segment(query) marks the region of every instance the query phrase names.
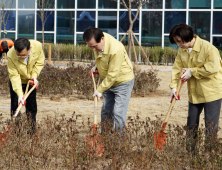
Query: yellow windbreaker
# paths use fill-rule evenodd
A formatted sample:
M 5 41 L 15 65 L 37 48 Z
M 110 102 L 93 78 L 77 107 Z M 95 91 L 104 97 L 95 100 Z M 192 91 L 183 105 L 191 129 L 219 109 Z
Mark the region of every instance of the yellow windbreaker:
M 102 82 L 97 89 L 100 93 L 101 93 L 113 86 L 116 86 L 122 83 L 124 83 L 130 81 L 134 78 L 133 68 L 132 64 L 122 43 L 114 38 L 114 37 L 108 34 L 104 33 L 105 43 L 104 47 L 104 51 L 99 54 L 99 56 L 97 52 L 94 52 L 97 68 L 101 78 L 104 80 Z
M 9 76 L 10 80 L 12 84 L 12 87 L 15 92 L 18 96 L 19 97 L 23 95 L 22 87 L 21 84 L 27 84 L 28 81 L 33 77 L 37 78 L 39 75 L 44 65 L 45 56 L 44 55 L 42 48 L 42 44 L 39 42 L 35 40 L 28 40 L 30 41 L 31 53 L 28 60 L 28 66 L 24 60 L 17 57 L 14 47 L 11 48 L 7 54 L 8 60 L 8 64 L 7 64 Z
M 187 81 L 188 92 L 189 102 L 194 104 L 203 103 L 214 101 L 222 98 L 222 63 L 219 52 L 218 52 L 217 48 L 207 41 L 201 39 L 197 36 L 195 34 L 196 40 L 190 55 L 187 49 L 179 49 L 178 54 L 175 60 L 172 70 L 172 80 L 169 88 L 177 88 L 177 82 L 179 78 L 179 74 L 182 68 L 191 68 L 192 77 Z

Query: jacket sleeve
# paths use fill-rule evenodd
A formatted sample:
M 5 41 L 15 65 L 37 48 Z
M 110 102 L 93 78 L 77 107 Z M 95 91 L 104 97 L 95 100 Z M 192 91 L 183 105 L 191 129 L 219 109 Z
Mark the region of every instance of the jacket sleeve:
M 121 67 L 124 60 L 124 56 L 123 52 L 118 52 L 115 54 L 111 55 L 109 63 L 109 68 L 106 76 L 103 80 L 99 87 L 98 86 L 97 91 L 101 93 L 105 91 L 111 87 L 115 82 L 118 77 L 121 70 Z
M 38 57 L 37 61 L 34 66 L 32 72 L 32 76 L 30 77 L 35 77 L 36 79 L 39 75 L 41 71 L 44 66 L 44 62 L 45 58 L 44 53 L 42 49 L 42 46 L 41 48 L 39 47 L 41 50 L 41 51 Z
M 183 66 L 181 58 L 180 50 L 178 50 L 178 53 L 176 59 L 175 57 L 175 61 L 172 68 L 171 79 L 171 83 L 169 87 L 172 89 L 173 88 L 177 88 L 178 78 L 179 80 L 180 76 L 179 78 L 181 70 L 183 67 Z
M 12 60 L 9 56 L 8 58 L 8 64 L 7 64 L 9 76 L 12 86 L 13 90 L 18 96 L 18 97 L 23 96 L 23 93 L 21 83 L 22 85 L 21 81 L 20 74 L 19 74 L 17 69 L 13 62 L 12 61 Z
M 206 63 L 202 66 L 204 67 L 195 67 L 191 69 L 191 72 L 193 76 L 197 79 L 205 78 L 209 78 L 213 77 L 218 73 L 220 68 L 221 62 L 220 56 L 218 51 L 212 47 L 209 52 L 207 56 Z

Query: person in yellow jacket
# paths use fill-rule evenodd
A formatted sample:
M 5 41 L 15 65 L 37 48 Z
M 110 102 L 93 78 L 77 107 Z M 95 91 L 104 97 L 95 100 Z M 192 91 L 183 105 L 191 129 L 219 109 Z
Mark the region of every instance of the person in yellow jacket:
M 222 94 L 222 64 L 220 56 L 217 48 L 207 41 L 200 38 L 196 35 L 194 35 L 191 27 L 183 23 L 173 26 L 169 37 L 171 44 L 176 44 L 180 47 L 173 66 L 172 71 L 172 80 L 170 85 L 171 91 L 171 98 L 174 97 L 178 99 L 176 92 L 177 83 L 179 78 L 184 82 L 187 81 L 188 95 L 189 101 L 188 103 L 189 107 L 188 111 L 187 124 L 189 131 L 187 131 L 187 149 L 192 152 L 195 149 L 197 133 L 199 122 L 199 118 L 202 111 L 204 108 L 205 120 L 206 138 L 206 142 L 205 142 L 207 150 L 211 149 L 213 145 L 217 135 L 218 127 L 218 123 L 220 115 Z M 180 78 L 179 76 L 181 69 L 187 70 Z
M 84 31 L 83 38 L 89 47 L 94 50 L 94 54 L 96 62 L 96 66 L 91 69 L 95 72 L 97 69 L 100 76 L 103 80 L 94 93 L 93 97 L 97 96 L 99 100 L 103 93 L 103 99 L 104 101 L 101 112 L 102 132 L 104 131 L 104 125 L 111 125 L 112 130 L 114 130 L 114 120 L 115 122 L 115 130 L 122 134 L 121 128 L 125 125 L 126 120 L 126 116 L 130 98 L 134 83 L 134 78 L 133 67 L 131 62 L 122 43 L 117 40 L 112 36 L 106 33 L 103 33 L 99 28 L 89 27 Z
M 14 43 L 14 47 L 11 48 L 7 54 L 8 60 L 8 64 L 7 64 L 10 81 L 9 82 L 10 86 L 11 108 L 11 116 L 13 116 L 20 102 L 24 105 L 25 105 L 23 94 L 25 92 L 26 86 L 29 80 L 32 79 L 34 84 L 39 81 L 37 79 L 44 65 L 45 56 L 44 55 L 42 48 L 42 44 L 39 42 L 35 40 L 29 40 L 26 38 L 18 38 Z M 26 112 L 28 119 L 31 123 L 32 126 L 30 131 L 27 133 L 33 134 L 35 133 L 35 129 L 37 109 L 36 94 L 36 88 L 28 97 L 26 101 L 27 101 L 26 108 Z M 30 90 L 32 86 L 29 86 L 29 90 Z

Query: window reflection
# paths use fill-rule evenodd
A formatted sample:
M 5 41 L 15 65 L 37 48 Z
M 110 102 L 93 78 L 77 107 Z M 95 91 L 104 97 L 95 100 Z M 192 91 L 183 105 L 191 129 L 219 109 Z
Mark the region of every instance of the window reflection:
M 220 50 L 222 50 L 222 37 L 213 37 L 213 45 L 219 49 Z
M 117 4 L 119 4 L 115 1 L 107 0 L 99 0 L 98 4 L 98 8 L 101 9 L 116 9 L 117 8 Z
M 211 0 L 197 0 L 199 1 L 195 0 L 189 0 L 189 8 L 192 9 L 210 9 L 211 7 Z
M 143 4 L 143 9 L 162 9 L 163 7 L 163 0 L 149 0 L 149 2 L 144 5 Z
M 129 45 L 128 44 L 128 34 L 127 34 L 122 41 L 122 44 L 125 46 Z M 134 45 L 134 46 L 138 46 L 137 41 L 136 41 L 134 36 L 133 35 Z M 124 35 L 119 35 L 119 41 L 122 39 Z M 137 35 L 135 35 L 138 41 L 139 41 L 139 36 Z M 127 49 L 126 48 L 126 50 L 127 50 Z
M 81 34 L 77 34 L 76 37 L 76 44 L 79 45 L 86 45 L 85 41 L 83 39 L 83 35 Z
M 1 38 L 8 38 L 12 40 L 13 41 L 15 41 L 15 33 L 9 33 L 8 31 L 8 33 L 4 35 L 3 31 L 1 34 Z
M 57 43 L 74 43 L 74 23 L 75 13 L 72 11 L 58 11 L 57 14 Z
M 194 33 L 200 37 L 200 38 L 210 41 L 210 12 L 189 12 L 189 24 L 193 29 Z
M 18 38 L 23 37 L 25 37 L 29 39 L 34 39 L 34 29 L 35 15 L 35 11 L 18 11 Z
M 214 9 L 222 9 L 222 0 L 214 0 Z
M 170 33 L 171 29 L 176 25 L 180 23 L 186 23 L 186 12 L 184 11 L 166 11 L 165 13 L 165 17 L 164 32 L 166 33 Z
M 77 31 L 79 32 L 83 32 L 86 28 L 91 27 L 89 26 L 95 27 L 95 12 L 93 11 L 78 11 L 77 14 Z
M 54 34 L 52 34 L 44 33 L 44 43 L 54 43 Z M 38 33 L 37 36 L 37 40 L 41 42 L 42 42 L 42 33 Z
M 75 8 L 75 0 L 57 0 L 57 8 L 60 9 L 66 9 Z
M 131 8 L 133 9 L 137 9 L 137 3 L 136 5 L 135 1 L 131 1 Z M 120 9 L 126 9 L 122 1 L 120 0 L 122 2 L 118 4 L 120 5 Z M 125 0 L 125 3 L 128 8 L 129 6 L 129 1 L 127 0 Z M 117 3 L 117 2 L 116 1 L 116 3 Z
M 165 0 L 165 8 L 168 9 L 185 9 L 186 7 L 186 0 Z
M 35 0 L 27 0 L 29 1 L 25 0 L 18 0 L 18 8 L 23 8 L 21 9 L 29 8 L 34 9 L 35 7 Z
M 2 24 L 2 30 L 4 30 L 4 25 L 5 24 L 6 24 L 6 28 L 5 29 L 8 30 L 15 30 L 16 16 L 16 11 L 5 11 L 4 14 L 5 15 L 4 20 L 4 24 L 3 21 Z M 0 11 L 0 16 L 2 16 L 2 11 Z
M 164 47 L 169 47 L 177 49 L 180 48 L 175 44 L 171 44 L 170 39 L 169 41 L 169 36 L 164 36 Z
M 96 0 L 78 0 L 77 3 L 77 7 L 80 8 L 96 8 Z
M 116 38 L 117 30 L 117 12 L 115 11 L 99 11 L 98 14 L 98 28 L 99 28 L 103 31 L 110 34 L 111 35 L 113 35 L 116 39 L 117 37 Z
M 221 20 L 222 16 L 222 12 L 213 12 L 213 34 L 222 34 L 222 18 Z
M 142 31 L 141 29 L 142 37 L 142 41 L 141 39 L 142 46 L 161 46 L 162 38 L 162 12 L 157 12 L 151 11 L 153 12 L 143 12 L 142 15 Z
M 120 11 L 119 16 L 119 31 L 120 33 L 128 31 L 129 27 L 129 15 L 128 11 Z M 133 27 L 133 31 L 134 33 L 138 33 L 139 31 L 139 13 L 136 20 L 134 23 Z M 134 19 L 136 15 L 136 11 L 132 11 L 131 14 L 132 20 Z
M 46 21 L 44 27 L 44 31 L 54 31 L 54 12 L 49 11 L 45 11 L 44 14 L 45 16 L 49 16 L 48 17 Z M 41 19 L 39 15 L 40 15 L 40 13 L 38 10 L 37 15 L 37 31 L 42 31 L 42 23 Z

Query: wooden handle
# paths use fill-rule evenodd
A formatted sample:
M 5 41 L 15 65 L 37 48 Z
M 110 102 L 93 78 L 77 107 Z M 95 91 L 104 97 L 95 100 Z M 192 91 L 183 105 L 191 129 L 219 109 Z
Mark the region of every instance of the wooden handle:
M 97 101 L 98 99 L 96 95 L 94 98 L 94 125 L 97 124 Z M 94 75 L 92 70 L 91 69 L 93 83 L 94 87 L 94 93 L 96 90 L 96 85 Z
M 30 94 L 36 87 L 38 85 L 38 81 L 28 92 L 24 97 L 24 101 L 26 101 L 26 100 Z M 17 117 L 18 114 L 22 106 L 22 104 L 21 102 L 16 110 L 14 116 L 13 114 L 13 118 Z
M 172 101 L 169 109 L 167 115 L 165 119 L 165 123 L 167 123 L 173 108 L 176 102 L 175 96 Z M 180 92 L 184 83 L 181 82 L 183 81 L 179 78 L 177 86 L 177 94 L 178 96 Z M 182 69 L 180 73 L 180 76 L 184 74 L 183 73 L 186 71 Z

